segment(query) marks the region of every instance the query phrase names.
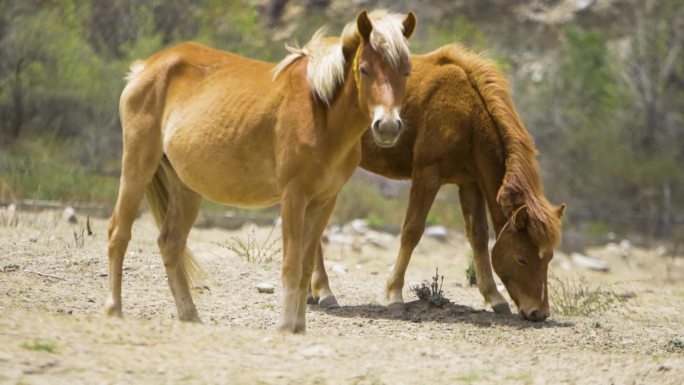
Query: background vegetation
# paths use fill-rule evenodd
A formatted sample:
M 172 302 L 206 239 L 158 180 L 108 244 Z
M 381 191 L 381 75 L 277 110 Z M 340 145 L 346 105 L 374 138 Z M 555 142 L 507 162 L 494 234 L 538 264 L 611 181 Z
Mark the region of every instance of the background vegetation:
M 567 228 L 599 236 L 609 231 L 640 234 L 644 240 L 681 236 L 684 219 L 684 54 L 684 5 L 682 0 L 642 1 L 631 0 L 595 1 L 588 10 L 577 8 L 566 12 L 572 17 L 555 21 L 550 15 L 570 1 L 524 1 L 508 7 L 494 0 L 457 2 L 445 1 L 360 2 L 353 8 L 346 2 L 327 0 L 277 1 L 161 0 L 28 0 L 0 2 L 0 201 L 34 198 L 113 204 L 117 188 L 121 148 L 118 101 L 129 62 L 179 42 L 191 40 L 265 60 L 276 61 L 285 55 L 283 43 L 292 40 L 304 41 L 323 23 L 336 33 L 362 7 L 389 5 L 398 10 L 413 9 L 419 14 L 419 29 L 411 44 L 413 52 L 424 52 L 457 40 L 497 60 L 513 82 L 516 104 L 537 142 L 548 197 L 554 202 L 568 202 Z M 369 175 L 360 175 L 344 189 L 335 215 L 338 221 L 364 216 L 375 222 L 400 225 L 405 207 L 408 184 L 399 184 L 389 198 L 367 183 Z M 442 192 L 430 217 L 432 223 L 461 224 L 455 187 Z

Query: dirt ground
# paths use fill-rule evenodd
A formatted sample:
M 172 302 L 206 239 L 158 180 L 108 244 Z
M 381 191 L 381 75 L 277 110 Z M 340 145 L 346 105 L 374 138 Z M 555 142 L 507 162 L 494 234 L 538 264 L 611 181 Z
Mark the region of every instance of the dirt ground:
M 577 282 L 584 278 L 588 285 L 601 285 L 623 298 L 603 312 L 571 317 L 554 314 L 544 323 L 530 323 L 513 316 L 497 316 L 483 305 L 479 291 L 465 285 L 467 243 L 461 233 L 453 231 L 445 242 L 425 238 L 417 248 L 408 270 L 407 283 L 429 279 L 437 266 L 444 277 L 444 292 L 453 303 L 441 309 L 422 304 L 407 288 L 403 297 L 410 302 L 407 314 L 394 314 L 384 309 L 383 287 L 399 246 L 396 236 L 383 248 L 369 243 L 327 245 L 326 254 L 332 287 L 343 307 L 329 311 L 313 306 L 308 309 L 306 336 L 281 335 L 274 331 L 280 311 L 281 291 L 278 262 L 250 262 L 230 251 L 223 243 L 230 239 L 248 240 L 250 226 L 234 232 L 215 229 L 193 229 L 189 244 L 207 273 L 202 283 L 193 291 L 203 324 L 186 324 L 175 321 L 175 310 L 155 240 L 158 232 L 146 214 L 136 222 L 124 265 L 123 302 L 125 319 L 109 319 L 103 316 L 107 285 L 106 220 L 92 220 L 93 236 L 80 236 L 85 223 L 72 225 L 60 220 L 61 213 L 21 214 L 17 224 L 0 223 L 0 384 L 249 384 L 481 384 L 500 383 L 523 384 L 684 384 L 684 258 L 669 259 L 654 252 L 632 249 L 626 257 L 609 246 L 593 251 L 611 266 L 610 273 L 591 272 L 574 267 L 567 256 L 555 256 L 550 275 Z M 275 285 L 275 294 L 259 294 L 254 286 L 265 281 Z M 255 232 L 261 241 L 269 228 L 260 228 Z

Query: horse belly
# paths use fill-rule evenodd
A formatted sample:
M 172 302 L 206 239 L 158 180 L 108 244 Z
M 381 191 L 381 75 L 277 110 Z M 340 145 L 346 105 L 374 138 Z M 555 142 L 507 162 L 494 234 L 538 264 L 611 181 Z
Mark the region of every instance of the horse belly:
M 279 201 L 279 195 L 275 175 L 272 167 L 254 162 L 247 163 L 231 161 L 211 164 L 193 163 L 185 159 L 185 166 L 179 167 L 176 171 L 181 179 L 187 186 L 209 199 L 219 203 L 244 207 L 263 207 L 273 205 Z
M 164 151 L 175 171 L 183 183 L 196 192 L 209 199 L 219 203 L 243 207 L 263 207 L 273 205 L 279 201 L 278 187 L 272 149 L 262 141 L 250 140 L 246 143 L 233 136 L 230 141 L 211 135 L 206 136 L 196 131 L 190 135 L 185 135 L 190 131 L 181 129 L 175 132 L 172 138 L 164 142 Z

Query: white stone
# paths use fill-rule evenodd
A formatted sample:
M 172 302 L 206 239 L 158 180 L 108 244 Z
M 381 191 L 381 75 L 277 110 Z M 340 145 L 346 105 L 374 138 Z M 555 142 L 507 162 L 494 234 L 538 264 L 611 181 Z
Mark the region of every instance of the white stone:
M 336 263 L 337 264 L 333 264 L 331 268 L 332 271 L 338 274 L 345 274 L 349 271 L 348 270 L 346 266 L 342 264 Z
M 353 236 L 347 234 L 339 233 L 331 233 L 327 235 L 328 242 L 331 244 L 335 244 L 344 245 L 350 246 L 354 244 L 354 240 Z
M 631 251 L 632 245 L 630 241 L 626 239 L 624 239 L 620 241 L 619 246 L 623 257 L 628 257 Z
M 68 222 L 73 224 L 78 222 L 77 221 L 76 212 L 74 208 L 70 206 L 67 206 L 64 210 L 62 216 L 64 220 Z
M 379 247 L 385 247 L 395 239 L 392 235 L 371 230 L 366 231 L 366 239 L 372 244 Z
M 425 237 L 436 239 L 442 242 L 446 241 L 448 231 L 446 227 L 439 225 L 434 225 L 436 226 L 431 226 L 425 229 L 424 234 Z
M 356 233 L 361 234 L 363 234 L 367 232 L 369 228 L 368 225 L 368 221 L 364 219 L 355 219 L 350 222 L 351 229 L 352 228 Z
M 609 269 L 608 265 L 604 262 L 600 260 L 593 258 L 577 253 L 571 253 L 571 259 L 573 263 L 581 267 L 592 270 L 607 272 Z
M 267 283 L 260 283 L 256 285 L 256 288 L 259 293 L 266 293 L 270 294 L 274 293 L 275 286 L 273 284 Z

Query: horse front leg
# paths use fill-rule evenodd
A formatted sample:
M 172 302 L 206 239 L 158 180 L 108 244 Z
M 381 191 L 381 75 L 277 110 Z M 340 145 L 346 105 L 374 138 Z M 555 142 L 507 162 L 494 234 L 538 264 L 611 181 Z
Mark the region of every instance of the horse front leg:
M 281 202 L 282 231 L 283 245 L 283 257 L 281 274 L 283 289 L 283 307 L 281 320 L 278 330 L 285 333 L 303 333 L 305 328 L 304 320 L 298 320 L 299 309 L 306 306 L 306 287 L 301 294 L 300 285 L 302 278 L 302 253 L 305 213 L 308 200 L 305 194 L 299 188 L 294 187 L 284 190 Z M 304 298 L 304 304 L 300 304 L 300 298 Z
M 488 231 L 485 202 L 483 194 L 480 188 L 476 183 L 459 186 L 459 195 L 468 239 L 472 249 L 476 273 L 476 277 L 477 285 L 486 302 L 491 304 L 493 310 L 497 313 L 510 313 L 510 308 L 505 298 L 501 295 L 496 286 L 493 275 L 488 245 Z
M 306 209 L 304 220 L 304 236 L 302 241 L 304 248 L 301 263 L 301 276 L 298 289 L 297 310 L 294 326 L 294 333 L 305 333 L 305 328 L 306 296 L 307 290 L 311 283 L 311 279 L 314 268 L 316 257 L 319 254 L 321 238 L 334 207 L 336 199 L 332 198 L 327 200 L 311 202 Z
M 441 180 L 438 165 L 433 165 L 425 168 L 414 169 L 407 212 L 402 229 L 400 250 L 392 272 L 386 287 L 386 297 L 389 307 L 399 310 L 404 310 L 402 292 L 404 284 L 406 270 L 413 251 L 422 237 L 425 227 L 427 216 L 441 185 Z

